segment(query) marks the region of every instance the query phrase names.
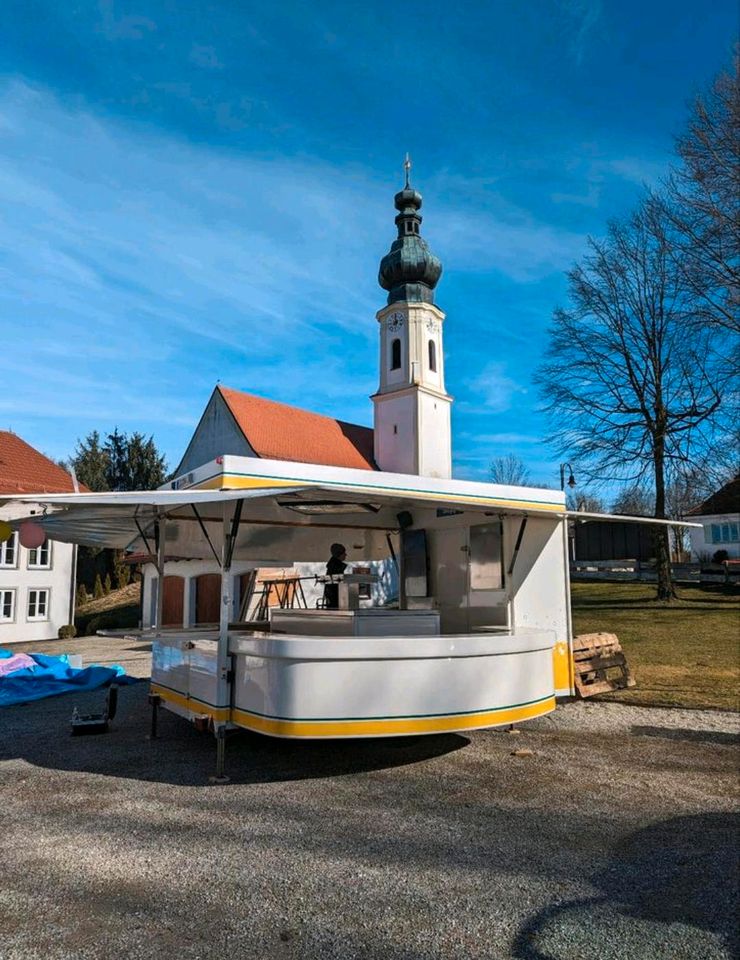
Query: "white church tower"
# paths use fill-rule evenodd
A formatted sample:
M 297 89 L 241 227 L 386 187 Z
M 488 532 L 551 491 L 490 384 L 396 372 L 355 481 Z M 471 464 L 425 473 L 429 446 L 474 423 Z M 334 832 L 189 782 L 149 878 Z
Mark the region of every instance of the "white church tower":
M 374 456 L 378 467 L 384 471 L 443 478 L 451 477 L 451 435 L 450 410 L 452 398 L 446 393 L 444 379 L 443 322 L 446 316 L 434 303 L 434 289 L 442 273 L 442 266 L 420 235 L 422 197 L 409 183 L 410 162 L 407 155 L 405 187 L 395 197 L 397 238 L 380 264 L 379 283 L 388 293 L 388 304 L 376 314 L 380 327 L 380 383 L 378 391 L 372 398 L 374 405 Z

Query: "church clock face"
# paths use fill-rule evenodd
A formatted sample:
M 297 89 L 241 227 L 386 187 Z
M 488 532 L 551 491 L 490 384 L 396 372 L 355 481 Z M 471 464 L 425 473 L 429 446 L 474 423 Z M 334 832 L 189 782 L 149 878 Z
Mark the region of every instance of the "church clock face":
M 389 329 L 394 331 L 399 329 L 403 326 L 404 320 L 404 314 L 400 312 L 394 312 L 388 316 L 387 323 Z

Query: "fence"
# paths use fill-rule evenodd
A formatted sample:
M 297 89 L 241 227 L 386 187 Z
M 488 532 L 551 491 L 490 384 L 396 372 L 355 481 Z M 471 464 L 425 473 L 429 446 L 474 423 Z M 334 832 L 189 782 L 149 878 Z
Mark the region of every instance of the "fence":
M 654 563 L 637 560 L 607 560 L 597 561 L 586 560 L 570 562 L 570 580 L 638 581 L 643 582 L 657 582 L 657 575 Z M 722 564 L 708 564 L 694 563 L 672 564 L 673 581 L 693 583 L 740 583 L 740 563 L 729 563 Z

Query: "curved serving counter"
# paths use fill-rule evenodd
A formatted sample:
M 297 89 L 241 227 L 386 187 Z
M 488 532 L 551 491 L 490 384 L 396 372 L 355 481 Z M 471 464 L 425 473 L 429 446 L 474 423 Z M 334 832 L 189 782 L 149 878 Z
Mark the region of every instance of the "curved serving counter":
M 228 645 L 233 669 L 229 703 L 218 701 L 217 643 L 207 635 L 163 635 L 153 638 L 153 690 L 178 712 L 191 718 L 202 716 L 276 737 L 309 738 L 379 737 L 450 732 L 509 724 L 546 714 L 555 708 L 552 654 L 555 634 L 546 630 L 524 630 L 508 633 L 432 636 L 321 636 L 232 634 Z

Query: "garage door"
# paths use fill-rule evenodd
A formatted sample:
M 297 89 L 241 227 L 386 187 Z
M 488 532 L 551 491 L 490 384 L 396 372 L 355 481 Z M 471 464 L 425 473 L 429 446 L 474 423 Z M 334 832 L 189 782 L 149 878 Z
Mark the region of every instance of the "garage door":
M 217 574 L 203 574 L 196 578 L 196 624 L 217 624 L 220 619 L 220 608 L 221 576 Z
M 163 605 L 163 626 L 183 626 L 184 578 L 179 576 L 164 576 Z

